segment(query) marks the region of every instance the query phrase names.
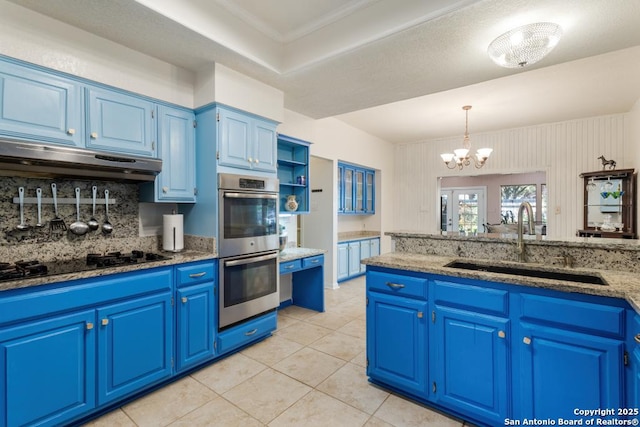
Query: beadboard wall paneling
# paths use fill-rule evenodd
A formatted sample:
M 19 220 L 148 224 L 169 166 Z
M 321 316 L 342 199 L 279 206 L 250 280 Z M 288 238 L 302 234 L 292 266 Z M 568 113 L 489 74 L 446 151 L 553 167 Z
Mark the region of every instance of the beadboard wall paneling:
M 629 138 L 627 114 L 619 114 L 476 134 L 471 134 L 471 151 L 484 147 L 494 148 L 493 154 L 482 169 L 476 169 L 472 166 L 461 171 L 447 169 L 440 157 L 440 153 L 449 152 L 461 146 L 462 136 L 438 139 L 398 145 L 395 150 L 395 192 L 394 207 L 395 229 L 438 233 L 439 201 L 439 176 L 477 175 L 539 171 L 546 171 L 549 197 L 547 234 L 553 239 L 572 238 L 583 223 L 582 197 L 583 187 L 580 173 L 602 169 L 598 156 L 603 155 L 608 159 L 616 160 L 618 169 L 635 168 Z

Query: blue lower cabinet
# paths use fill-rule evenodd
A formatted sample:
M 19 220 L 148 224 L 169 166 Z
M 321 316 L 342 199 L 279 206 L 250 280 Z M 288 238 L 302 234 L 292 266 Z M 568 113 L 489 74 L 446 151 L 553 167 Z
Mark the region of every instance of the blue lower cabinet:
M 101 405 L 122 397 L 171 376 L 172 372 L 173 337 L 173 321 L 171 301 L 171 292 L 158 295 L 140 298 L 98 309 L 99 340 L 98 345 L 98 403 Z
M 520 355 L 519 388 L 522 404 L 515 404 L 517 418 L 557 419 L 561 418 L 568 419 L 573 418 L 573 408 L 624 408 L 623 389 L 623 370 L 624 346 L 622 341 L 613 339 L 536 325 L 521 325 L 522 336 L 515 339 L 514 350 Z
M 0 329 L 0 386 L 0 427 L 31 425 L 48 426 L 60 425 L 95 408 L 95 345 L 96 339 L 95 314 L 92 310 L 77 313 L 62 315 L 7 328 Z
M 433 399 L 437 404 L 445 406 L 461 413 L 468 414 L 491 425 L 502 425 L 509 412 L 510 379 L 509 347 L 506 338 L 509 333 L 509 319 L 444 307 L 435 309 L 432 338 L 437 352 L 433 353 L 435 362 L 432 368 L 433 376 Z
M 276 311 L 272 311 L 266 314 L 225 330 L 218 335 L 218 351 L 221 355 L 240 348 L 262 338 L 269 336 L 277 328 L 277 315 Z
M 428 368 L 428 341 L 427 302 L 378 293 L 369 292 L 366 310 L 367 320 L 366 324 L 367 332 L 367 375 L 373 379 L 393 386 L 399 389 L 418 396 L 423 396 L 427 395 L 428 380 L 427 376 Z
M 214 322 L 216 318 L 214 298 L 214 282 L 209 282 L 191 286 L 177 290 L 177 323 L 176 370 L 180 371 L 212 358 L 214 354 L 214 335 L 215 327 Z

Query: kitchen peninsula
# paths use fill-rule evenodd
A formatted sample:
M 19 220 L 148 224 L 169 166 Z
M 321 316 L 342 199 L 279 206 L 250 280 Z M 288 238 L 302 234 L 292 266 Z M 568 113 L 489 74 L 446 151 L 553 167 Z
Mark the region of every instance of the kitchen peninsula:
M 371 381 L 479 425 L 493 426 L 503 424 L 505 419 L 548 419 L 571 418 L 573 408 L 594 407 L 639 407 L 640 354 L 637 343 L 640 337 L 640 281 L 637 277 L 640 247 L 637 243 L 585 238 L 564 242 L 544 240 L 538 237 L 524 241 L 528 263 L 517 262 L 516 240 L 510 236 L 447 236 L 408 232 L 390 232 L 395 244 L 395 252 L 363 260 L 367 267 L 367 373 Z M 526 273 L 531 271 L 602 279 L 603 284 L 583 283 L 553 278 L 491 272 L 495 265 Z M 472 265 L 474 269 L 452 268 L 458 265 Z M 567 260 L 575 266 L 566 268 Z

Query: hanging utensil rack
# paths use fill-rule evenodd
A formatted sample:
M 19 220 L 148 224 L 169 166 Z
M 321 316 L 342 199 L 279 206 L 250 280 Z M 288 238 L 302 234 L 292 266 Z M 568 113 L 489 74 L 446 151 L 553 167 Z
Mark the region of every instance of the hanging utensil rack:
M 62 198 L 58 197 L 57 200 L 58 205 L 66 205 L 71 204 L 75 205 L 77 199 L 73 198 Z M 37 204 L 37 197 L 24 197 L 24 205 L 31 204 Z M 86 204 L 93 205 L 93 198 L 80 198 L 80 204 Z M 48 198 L 44 197 L 40 200 L 42 204 L 53 204 L 53 197 Z M 96 198 L 96 205 L 105 205 L 105 198 Z M 109 197 L 109 205 L 117 205 L 117 200 Z M 19 197 L 13 197 L 13 204 L 19 204 L 20 200 Z

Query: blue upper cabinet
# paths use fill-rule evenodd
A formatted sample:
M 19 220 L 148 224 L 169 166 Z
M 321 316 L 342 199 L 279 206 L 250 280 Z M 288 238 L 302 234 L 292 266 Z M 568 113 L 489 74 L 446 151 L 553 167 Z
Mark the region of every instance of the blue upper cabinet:
M 28 139 L 72 146 L 83 147 L 82 89 L 80 85 L 74 81 L 41 71 L 6 62 L 0 62 L 0 134 L 21 139 Z
M 157 177 L 154 183 L 147 183 L 141 186 L 141 198 L 146 201 L 155 202 L 171 202 L 192 203 L 196 202 L 195 134 L 195 115 L 189 110 L 183 110 L 162 106 L 158 106 L 158 148 L 159 158 L 163 160 L 162 171 Z
M 310 212 L 310 197 L 309 168 L 310 156 L 309 151 L 310 143 L 302 140 L 283 135 L 278 135 L 278 177 L 280 185 L 279 189 L 280 193 L 280 213 L 293 213 L 298 214 Z M 289 212 L 285 207 L 285 202 L 290 195 L 294 195 L 299 207 L 293 212 Z
M 375 170 L 343 162 L 339 162 L 338 167 L 338 192 L 339 196 L 338 213 L 343 214 L 372 215 L 375 214 Z
M 277 154 L 276 141 L 276 123 L 240 111 L 221 107 L 217 107 L 217 119 L 219 123 L 218 144 L 218 165 L 271 173 L 276 173 Z
M 87 90 L 87 134 L 86 147 L 98 150 L 125 153 L 143 156 L 156 157 L 155 130 L 155 104 L 142 98 L 90 86 Z

